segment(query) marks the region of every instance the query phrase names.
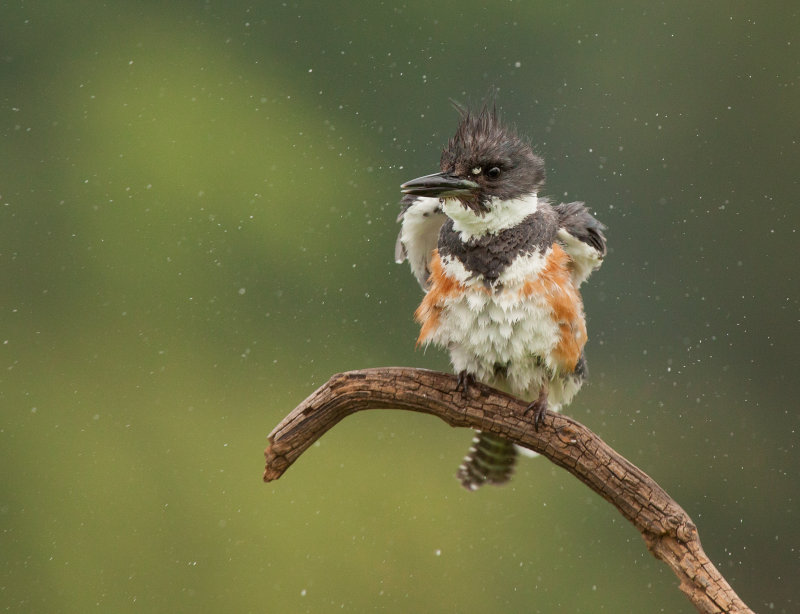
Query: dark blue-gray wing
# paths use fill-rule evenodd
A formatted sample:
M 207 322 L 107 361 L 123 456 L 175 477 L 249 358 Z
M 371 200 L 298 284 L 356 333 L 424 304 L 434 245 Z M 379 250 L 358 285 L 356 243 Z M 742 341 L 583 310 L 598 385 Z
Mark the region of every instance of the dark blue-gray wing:
M 607 251 L 605 235 L 603 231 L 606 227 L 590 214 L 584 203 L 580 202 L 560 203 L 554 206 L 559 222 L 558 239 L 573 262 L 572 277 L 576 287 L 583 283 L 595 269 L 600 266 Z

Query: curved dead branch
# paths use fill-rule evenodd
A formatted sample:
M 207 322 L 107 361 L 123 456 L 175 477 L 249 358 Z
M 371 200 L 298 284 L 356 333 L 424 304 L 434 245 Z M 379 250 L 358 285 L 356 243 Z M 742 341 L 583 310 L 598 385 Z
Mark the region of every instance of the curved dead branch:
M 680 581 L 680 588 L 701 613 L 751 613 L 703 551 L 695 525 L 684 510 L 650 477 L 611 448 L 586 427 L 566 416 L 548 412 L 544 427 L 537 432 L 525 415 L 527 403 L 490 387 L 478 384 L 470 388 L 470 399 L 457 389 L 457 378 L 450 374 L 410 368 L 376 368 L 336 374 L 294 410 L 269 434 L 264 481 L 278 479 L 302 453 L 340 420 L 355 412 L 368 409 L 403 409 L 435 415 L 454 427 L 468 427 L 498 434 L 509 440 L 539 453 L 565 469 L 617 508 L 640 532 L 652 554 L 669 565 Z

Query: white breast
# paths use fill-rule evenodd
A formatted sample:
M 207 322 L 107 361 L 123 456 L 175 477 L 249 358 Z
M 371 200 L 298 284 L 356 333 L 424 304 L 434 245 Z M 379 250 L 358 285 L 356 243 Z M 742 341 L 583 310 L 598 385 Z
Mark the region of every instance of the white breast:
M 535 253 L 518 259 L 501 274 L 499 289 L 487 291 L 482 280 L 471 277 L 458 260 L 443 258 L 442 264 L 447 275 L 456 279 L 466 287 L 466 292 L 445 299 L 438 326 L 428 340 L 449 349 L 455 372 L 467 370 L 480 381 L 504 389 L 513 394 L 532 401 L 536 398 L 543 381 L 548 381 L 552 409 L 569 401 L 580 385 L 569 378 L 551 379 L 556 367 L 549 358 L 559 338 L 558 324 L 553 320 L 551 306 L 543 295 L 523 292 L 525 279 L 534 278 L 546 264 L 546 255 Z M 506 367 L 498 372 L 497 366 Z

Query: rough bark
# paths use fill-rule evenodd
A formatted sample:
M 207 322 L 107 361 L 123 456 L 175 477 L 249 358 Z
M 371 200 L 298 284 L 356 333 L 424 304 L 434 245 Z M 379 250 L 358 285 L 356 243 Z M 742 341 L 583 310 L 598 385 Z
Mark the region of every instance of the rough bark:
M 449 374 L 410 368 L 376 368 L 336 374 L 289 414 L 269 435 L 264 481 L 278 479 L 300 455 L 329 429 L 346 416 L 365 409 L 403 409 L 435 415 L 454 427 L 468 427 L 494 433 L 539 453 L 568 471 L 614 506 L 639 530 L 652 554 L 669 565 L 680 581 L 680 588 L 701 613 L 741 613 L 752 612 L 736 594 L 702 549 L 696 527 L 686 512 L 650 477 L 611 448 L 586 427 L 566 416 L 548 412 L 544 427 L 537 432 L 525 412 L 527 403 L 490 387 L 478 384 L 471 388 L 468 399 L 458 390 L 456 377 Z

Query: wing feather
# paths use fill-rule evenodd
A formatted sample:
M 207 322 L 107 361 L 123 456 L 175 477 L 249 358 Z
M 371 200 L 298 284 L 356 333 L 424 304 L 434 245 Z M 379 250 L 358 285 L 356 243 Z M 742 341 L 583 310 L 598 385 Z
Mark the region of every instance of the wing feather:
M 428 279 L 430 275 L 430 263 L 433 251 L 437 248 L 440 230 L 445 221 L 446 217 L 442 211 L 439 199 L 406 195 L 401 202 L 403 208 L 398 217 L 401 227 L 395 246 L 395 261 L 401 263 L 407 259 L 413 273 L 423 289 L 427 291 L 429 286 Z
M 606 239 L 603 231 L 606 227 L 590 214 L 588 209 L 583 202 L 560 203 L 554 207 L 558 217 L 559 228 L 557 237 L 572 261 L 572 276 L 573 282 L 577 288 L 589 277 L 592 272 L 600 266 L 607 252 Z

